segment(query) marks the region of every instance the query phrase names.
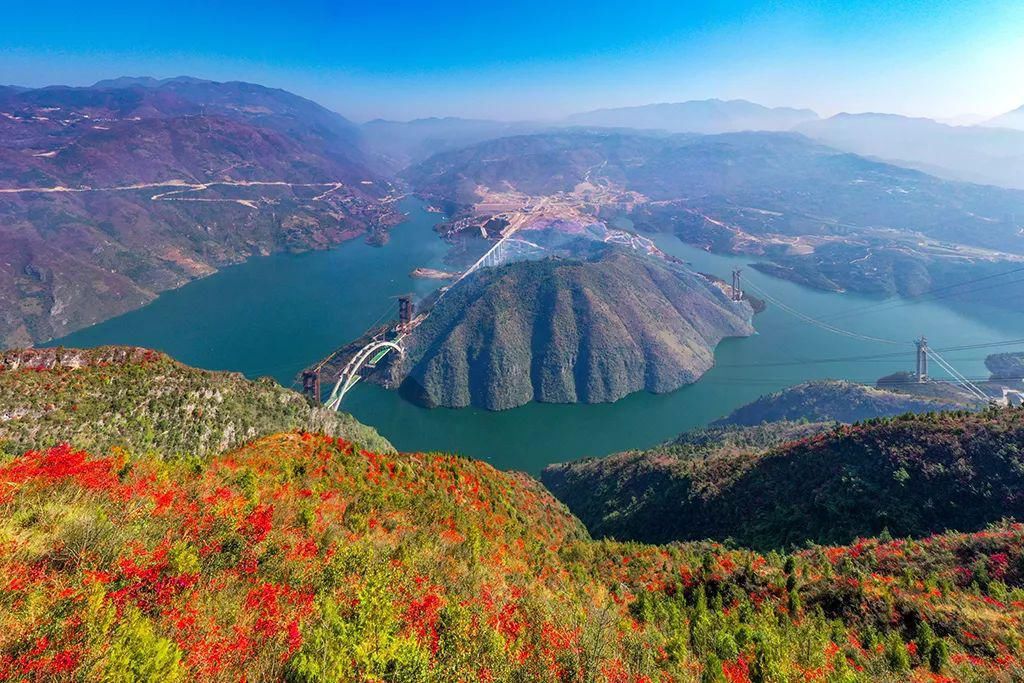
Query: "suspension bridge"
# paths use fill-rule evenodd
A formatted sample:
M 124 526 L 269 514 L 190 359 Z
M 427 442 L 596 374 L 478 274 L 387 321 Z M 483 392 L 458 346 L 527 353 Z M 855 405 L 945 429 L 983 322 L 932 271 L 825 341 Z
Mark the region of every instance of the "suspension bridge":
M 415 318 L 412 297 L 407 295 L 399 298 L 399 316 L 396 324 L 376 333 L 364 336 L 367 340 L 353 352 L 350 346 L 338 350 L 302 374 L 303 392 L 313 400 L 332 410 L 339 410 L 346 395 L 365 375 L 391 354 L 403 357 L 406 351 L 403 342 L 409 332 L 426 318 L 427 312 Z M 937 380 L 928 375 L 931 362 L 949 376 L 951 383 L 960 387 L 966 395 L 983 404 L 1007 404 L 1012 400 L 1024 400 L 1020 391 L 1003 389 L 1002 396 L 994 396 L 979 386 L 980 381 L 969 378 L 961 372 L 922 336 L 912 341 L 891 339 L 864 334 L 838 326 L 827 320 L 808 315 L 791 306 L 754 284 L 745 283 L 750 289 L 788 315 L 831 333 L 863 341 L 904 347 L 907 351 L 888 354 L 895 357 L 916 350 L 913 381 L 922 384 Z M 440 291 L 435 301 L 435 305 L 455 286 L 481 268 L 496 267 L 506 262 L 508 247 L 520 225 L 514 225 L 450 285 Z M 339 373 L 326 400 L 321 400 L 321 372 L 342 353 L 351 354 Z M 741 270 L 735 268 L 727 293 L 731 301 L 740 302 L 745 299 L 741 281 Z

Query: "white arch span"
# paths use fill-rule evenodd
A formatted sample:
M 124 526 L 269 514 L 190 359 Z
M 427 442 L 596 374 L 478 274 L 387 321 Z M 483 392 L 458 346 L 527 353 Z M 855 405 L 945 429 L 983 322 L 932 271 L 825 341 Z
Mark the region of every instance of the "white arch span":
M 393 349 L 402 356 L 405 349 L 399 344 L 400 338 L 393 341 L 380 340 L 371 342 L 365 346 L 346 364 L 333 388 L 329 397 L 325 403 L 325 407 L 334 410 L 339 409 L 341 402 L 345 395 L 359 379 L 359 371 L 373 358 L 377 361 Z M 379 356 L 375 355 L 383 351 Z

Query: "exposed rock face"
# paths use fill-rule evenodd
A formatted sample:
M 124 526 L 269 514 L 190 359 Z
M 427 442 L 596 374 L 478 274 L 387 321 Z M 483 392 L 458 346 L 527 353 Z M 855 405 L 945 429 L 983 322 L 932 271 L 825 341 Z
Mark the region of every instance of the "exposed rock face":
M 535 401 L 596 403 L 614 401 L 636 391 L 667 392 L 693 382 L 714 365 L 713 347 L 725 337 L 752 335 L 749 305 L 730 301 L 718 287 L 693 272 L 671 267 L 664 262 L 613 249 L 601 249 L 598 255 L 582 261 L 553 260 L 522 262 L 477 272 L 442 299 L 425 323 L 414 331 L 402 367 L 396 369 L 404 391 L 415 400 L 430 406 L 463 407 L 473 405 L 496 411 Z
M 29 349 L 13 349 L 0 352 L 0 370 L 17 370 L 21 369 L 52 370 L 56 368 L 75 369 L 86 367 L 100 367 L 112 365 L 124 365 L 140 363 L 162 357 L 159 353 L 141 347 L 121 346 L 108 346 L 90 350 L 57 348 Z

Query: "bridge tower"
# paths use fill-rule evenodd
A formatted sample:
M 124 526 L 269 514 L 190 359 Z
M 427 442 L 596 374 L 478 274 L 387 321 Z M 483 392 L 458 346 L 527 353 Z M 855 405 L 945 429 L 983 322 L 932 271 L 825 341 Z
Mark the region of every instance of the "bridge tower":
M 734 269 L 732 272 L 732 301 L 742 301 L 743 295 L 741 288 L 741 269 Z
M 399 325 L 398 327 L 401 332 L 405 332 L 409 330 L 414 314 L 414 304 L 411 295 L 404 295 L 399 298 Z
M 928 381 L 928 345 L 927 340 L 923 335 L 918 339 L 914 341 L 917 349 L 916 354 L 916 376 L 919 383 Z
M 316 370 L 305 370 L 302 374 L 302 388 L 303 394 L 318 404 L 321 403 L 320 373 L 318 369 Z

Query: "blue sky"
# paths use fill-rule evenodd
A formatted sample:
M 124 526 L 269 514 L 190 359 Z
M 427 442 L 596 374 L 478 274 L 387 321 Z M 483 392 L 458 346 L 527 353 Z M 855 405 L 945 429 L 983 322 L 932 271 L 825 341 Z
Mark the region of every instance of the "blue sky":
M 770 105 L 809 106 L 827 115 L 840 111 L 879 111 L 945 117 L 968 113 L 995 115 L 1024 104 L 1024 3 L 1019 0 L 930 1 L 816 0 L 782 2 L 588 1 L 454 2 L 442 3 L 371 0 L 359 3 L 306 0 L 232 2 L 187 0 L 83 3 L 52 0 L 14 3 L 4 9 L 0 40 L 0 82 L 34 86 L 56 83 L 80 85 L 116 75 L 193 76 L 254 81 L 304 94 L 354 119 L 455 115 L 511 119 L 555 117 L 592 108 L 711 97 L 744 98 Z

